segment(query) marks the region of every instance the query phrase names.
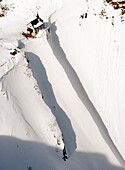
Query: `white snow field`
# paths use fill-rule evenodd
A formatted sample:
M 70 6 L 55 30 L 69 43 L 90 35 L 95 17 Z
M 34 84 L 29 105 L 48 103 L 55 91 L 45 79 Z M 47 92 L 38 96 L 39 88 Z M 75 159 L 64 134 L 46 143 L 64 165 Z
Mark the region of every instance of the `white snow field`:
M 125 42 L 124 1 L 86 0 L 2 0 L 0 3 L 0 170 L 121 170 L 125 169 L 125 115 Z M 38 12 L 44 21 L 47 28 L 40 30 L 36 38 L 27 38 L 22 35 L 22 32 L 26 32 L 26 25 L 34 19 Z M 120 3 L 119 9 L 115 9 L 112 5 L 112 2 Z

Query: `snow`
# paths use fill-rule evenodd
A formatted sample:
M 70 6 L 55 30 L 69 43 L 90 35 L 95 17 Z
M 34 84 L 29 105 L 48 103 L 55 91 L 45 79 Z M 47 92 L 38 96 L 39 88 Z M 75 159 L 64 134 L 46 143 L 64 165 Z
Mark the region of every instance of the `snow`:
M 121 17 L 120 10 L 116 10 L 109 4 L 105 5 L 103 1 L 97 1 L 69 0 L 34 0 L 30 1 L 18 0 L 3 0 L 2 5 L 6 4 L 11 9 L 7 11 L 5 16 L 0 18 L 0 115 L 0 170 L 39 170 L 43 169 L 66 170 L 121 170 L 125 169 L 125 151 L 124 147 L 125 143 L 124 119 L 125 101 L 125 80 L 124 82 L 125 64 L 125 23 L 121 21 Z M 45 30 L 41 30 L 35 39 L 23 37 L 22 32 L 26 32 L 26 25 L 35 18 L 36 13 L 39 12 L 39 16 L 44 20 L 47 26 Z M 64 155 L 64 146 L 68 157 L 65 162 L 62 158 Z M 79 17 L 87 12 L 87 18 L 81 18 Z M 101 13 L 102 9 L 106 11 L 106 16 Z

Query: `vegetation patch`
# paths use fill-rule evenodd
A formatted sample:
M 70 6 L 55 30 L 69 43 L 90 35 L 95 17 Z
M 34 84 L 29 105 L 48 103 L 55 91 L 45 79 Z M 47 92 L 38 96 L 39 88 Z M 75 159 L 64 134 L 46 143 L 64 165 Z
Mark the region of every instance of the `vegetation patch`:
M 12 55 L 16 55 L 19 51 L 16 49 L 15 49 L 9 53 Z
M 22 32 L 22 35 L 27 38 L 36 38 L 36 37 L 28 33 Z
M 0 17 L 5 17 L 7 15 L 8 11 L 9 11 L 14 9 L 14 5 L 13 4 L 9 5 L 5 4 L 2 4 L 2 0 L 0 0 Z
M 125 1 L 121 0 L 123 1 L 116 1 L 110 0 L 106 0 L 105 2 L 113 6 L 114 9 L 116 10 L 120 9 L 121 11 L 121 15 L 124 15 L 125 13 Z
M 122 0 L 121 1 L 115 0 L 104 0 L 102 6 L 101 4 L 101 8 L 100 12 L 96 12 L 94 8 L 93 11 L 94 11 L 93 15 L 98 16 L 100 17 L 98 18 L 104 19 L 110 21 L 113 27 L 114 27 L 116 21 L 116 24 L 118 20 L 119 21 L 124 22 L 125 20 L 125 0 L 124 1 Z

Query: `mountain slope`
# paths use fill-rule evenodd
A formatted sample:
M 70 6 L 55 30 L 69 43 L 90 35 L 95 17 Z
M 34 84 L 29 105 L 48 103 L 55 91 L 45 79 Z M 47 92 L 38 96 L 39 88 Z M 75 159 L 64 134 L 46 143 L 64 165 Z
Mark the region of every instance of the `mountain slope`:
M 6 2 L 8 5 L 13 3 L 14 9 L 1 18 L 0 49 L 1 54 L 0 63 L 0 99 L 0 106 L 1 110 L 0 115 L 0 124 L 1 128 L 0 133 L 0 146 L 2 151 L 0 154 L 1 159 L 0 168 L 3 170 L 20 169 L 18 170 L 27 169 L 84 169 L 119 170 L 125 168 L 124 157 L 124 121 L 123 117 L 124 89 L 124 79 L 122 75 L 124 75 L 124 39 L 122 38 L 124 34 L 124 23 L 119 18 L 119 11 L 115 11 L 111 6 L 105 6 L 103 2 L 98 1 L 95 6 L 94 0 L 90 2 L 84 1 L 55 1 L 36 1 L 36 0 L 24 2 L 11 0 Z M 50 28 L 50 33 L 47 29 L 42 31 L 35 39 L 27 39 L 20 34 L 26 29 L 26 24 L 32 20 L 39 9 L 39 14 Z M 103 16 L 99 19 L 99 13 L 104 7 L 108 15 L 114 15 L 114 21 L 108 20 Z M 16 163 L 13 162 L 16 158 Z

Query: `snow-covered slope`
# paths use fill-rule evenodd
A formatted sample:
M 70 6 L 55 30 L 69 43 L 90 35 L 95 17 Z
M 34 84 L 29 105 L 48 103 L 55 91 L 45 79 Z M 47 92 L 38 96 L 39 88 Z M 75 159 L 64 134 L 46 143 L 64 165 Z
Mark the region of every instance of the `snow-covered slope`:
M 121 9 L 115 10 L 112 5 L 103 1 L 97 1 L 69 0 L 34 0 L 30 1 L 6 0 L 2 0 L 1 5 L 9 7 L 4 16 L 0 17 L 0 116 L 0 170 L 20 170 L 24 169 L 33 170 L 49 169 L 58 170 L 66 169 L 79 170 L 121 170 L 125 168 L 125 151 L 124 147 L 125 143 L 124 121 L 124 75 L 125 71 L 124 67 L 125 33 L 124 15 L 121 15 Z M 22 32 L 26 30 L 26 24 L 35 18 L 37 11 L 44 21 L 50 30 L 46 29 L 41 31 L 37 37 L 33 39 L 23 37 Z

